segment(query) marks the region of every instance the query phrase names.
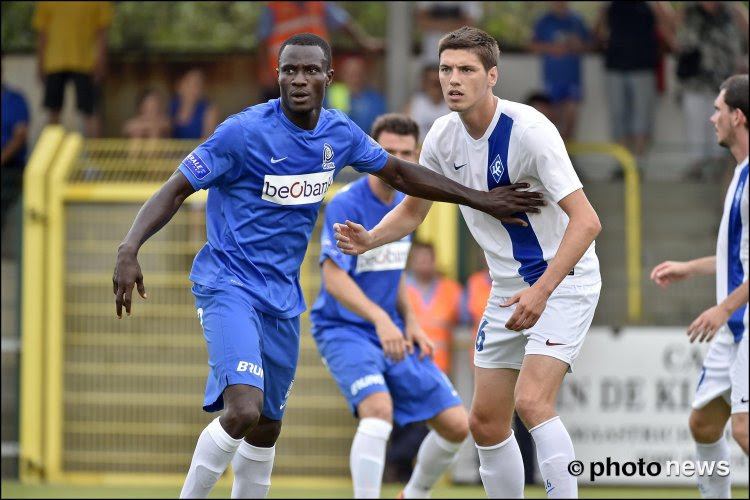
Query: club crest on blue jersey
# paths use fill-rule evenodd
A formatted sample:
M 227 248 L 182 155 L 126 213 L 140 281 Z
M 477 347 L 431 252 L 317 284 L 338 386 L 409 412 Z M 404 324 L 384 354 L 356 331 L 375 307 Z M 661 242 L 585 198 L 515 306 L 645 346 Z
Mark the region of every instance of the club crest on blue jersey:
M 496 183 L 499 183 L 503 174 L 505 170 L 505 167 L 501 159 L 499 153 L 490 167 L 490 171 Z
M 324 170 L 328 170 L 335 169 L 335 165 L 333 161 L 334 153 L 333 148 L 329 144 L 325 143 L 323 149 L 323 159 L 322 166 Z
M 183 160 L 182 164 L 184 164 L 198 180 L 200 180 L 207 176 L 211 171 L 204 161 L 199 157 L 197 153 L 192 152 Z

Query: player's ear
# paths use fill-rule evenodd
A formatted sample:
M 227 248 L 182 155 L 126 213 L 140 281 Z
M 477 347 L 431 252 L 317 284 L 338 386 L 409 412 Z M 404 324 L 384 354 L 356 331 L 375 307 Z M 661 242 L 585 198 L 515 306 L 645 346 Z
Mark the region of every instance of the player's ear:
M 489 69 L 488 73 L 489 77 L 489 82 L 488 82 L 490 87 L 494 87 L 497 82 L 498 78 L 498 70 L 497 66 L 493 66 L 493 67 Z
M 326 87 L 330 86 L 333 80 L 333 77 L 334 71 L 331 67 L 326 73 L 327 78 L 326 81 Z

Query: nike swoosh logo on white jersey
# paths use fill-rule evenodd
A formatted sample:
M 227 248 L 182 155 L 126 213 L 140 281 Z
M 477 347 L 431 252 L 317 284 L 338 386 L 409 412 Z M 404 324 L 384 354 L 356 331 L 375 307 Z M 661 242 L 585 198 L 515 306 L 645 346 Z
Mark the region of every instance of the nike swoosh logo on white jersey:
M 272 157 L 271 158 L 270 160 L 272 164 L 274 164 L 284 160 L 288 158 L 289 157 L 285 157 L 277 159 Z

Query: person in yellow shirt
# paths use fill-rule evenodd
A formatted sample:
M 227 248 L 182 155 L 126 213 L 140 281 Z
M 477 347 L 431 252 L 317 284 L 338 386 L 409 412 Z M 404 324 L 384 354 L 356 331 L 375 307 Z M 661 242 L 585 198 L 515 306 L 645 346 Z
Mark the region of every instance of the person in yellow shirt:
M 86 136 L 95 137 L 100 135 L 101 126 L 96 111 L 99 88 L 105 76 L 107 60 L 107 30 L 112 21 L 113 11 L 111 2 L 94 2 L 72 1 L 70 2 L 38 2 L 33 16 L 32 25 L 38 35 L 37 48 L 37 60 L 39 77 L 44 85 L 44 106 L 48 111 L 48 123 L 55 124 L 60 122 L 60 117 L 66 85 L 69 80 L 73 80 L 76 90 L 76 107 L 86 118 Z

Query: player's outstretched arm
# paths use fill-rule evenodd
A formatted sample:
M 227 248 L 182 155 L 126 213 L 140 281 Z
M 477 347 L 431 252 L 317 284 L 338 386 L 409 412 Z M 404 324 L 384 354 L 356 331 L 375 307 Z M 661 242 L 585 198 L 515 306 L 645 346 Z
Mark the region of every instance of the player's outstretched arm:
M 342 269 L 328 257 L 322 264 L 323 282 L 327 292 L 348 309 L 374 325 L 385 355 L 395 361 L 404 360 L 406 348 L 406 342 L 401 332 L 386 312 L 377 304 L 370 300 L 348 273 Z
M 408 195 L 434 201 L 450 202 L 467 206 L 486 213 L 506 223 L 526 226 L 526 222 L 510 215 L 520 212 L 540 212 L 538 207 L 546 205 L 541 193 L 518 190 L 528 188 L 529 184 L 521 183 L 499 186 L 488 192 L 471 189 L 421 165 L 402 160 L 390 155 L 386 165 L 374 174 L 396 189 Z
M 674 282 L 681 281 L 696 275 L 706 275 L 715 274 L 716 270 L 716 259 L 714 255 L 705 257 L 684 262 L 678 261 L 665 261 L 654 267 L 649 278 L 662 288 L 666 288 Z
M 184 175 L 177 169 L 160 189 L 146 201 L 139 211 L 128 233 L 118 248 L 118 253 L 112 281 L 116 305 L 117 317 L 122 318 L 122 307 L 125 306 L 126 313 L 130 315 L 132 291 L 136 284 L 139 293 L 144 299 L 147 297 L 142 274 L 137 258 L 137 254 L 142 244 L 150 237 L 157 232 L 172 218 L 186 198 L 195 191 Z
M 741 307 L 748 304 L 749 296 L 749 283 L 747 280 L 731 293 L 720 303 L 703 312 L 699 317 L 695 319 L 688 329 L 687 334 L 692 344 L 696 339 L 700 342 L 712 340 L 719 328 L 728 322 L 731 316 Z

